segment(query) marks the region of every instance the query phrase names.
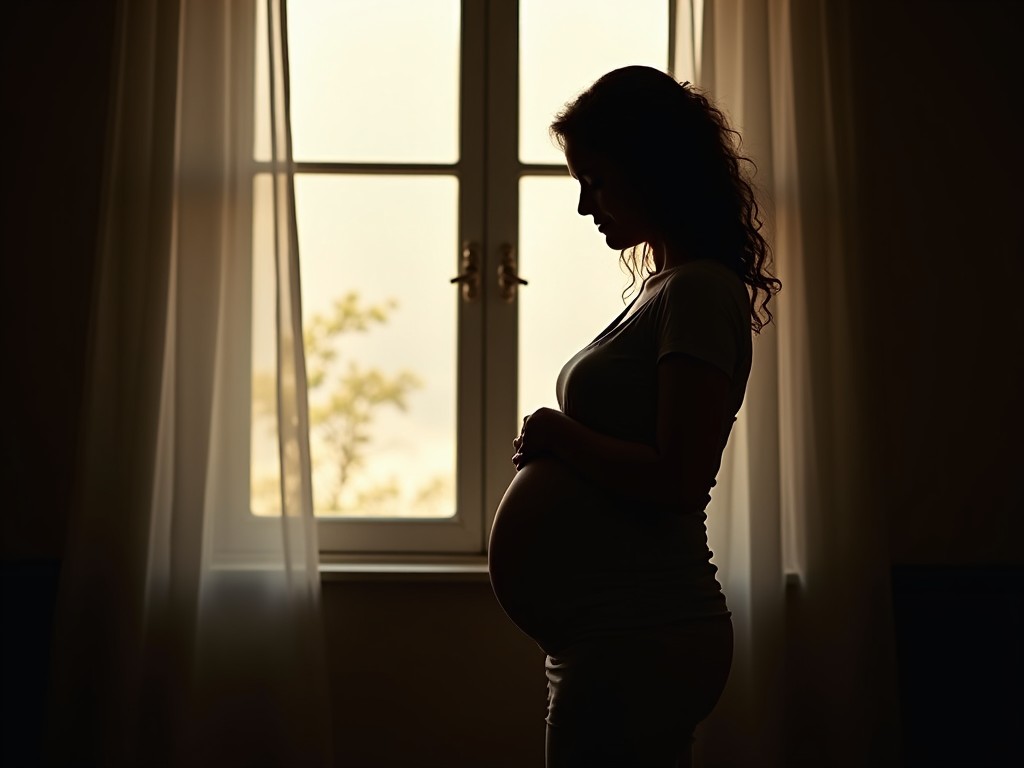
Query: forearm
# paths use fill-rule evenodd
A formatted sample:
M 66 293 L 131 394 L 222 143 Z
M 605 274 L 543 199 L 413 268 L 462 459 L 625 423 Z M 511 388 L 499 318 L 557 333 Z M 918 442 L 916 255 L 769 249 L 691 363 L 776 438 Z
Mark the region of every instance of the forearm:
M 590 482 L 613 494 L 629 497 L 637 501 L 686 509 L 703 507 L 708 489 L 697 482 L 687 481 L 683 457 L 662 455 L 653 445 L 617 439 L 593 430 L 563 414 L 551 436 L 549 451 L 555 457 L 571 466 Z

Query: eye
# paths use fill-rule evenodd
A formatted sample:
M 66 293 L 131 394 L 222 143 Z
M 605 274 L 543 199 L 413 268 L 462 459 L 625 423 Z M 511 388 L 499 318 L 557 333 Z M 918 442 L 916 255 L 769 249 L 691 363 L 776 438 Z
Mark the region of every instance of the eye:
M 588 174 L 581 174 L 578 179 L 581 191 L 581 192 L 592 193 L 599 191 L 603 184 L 603 179 L 600 177 L 591 176 Z

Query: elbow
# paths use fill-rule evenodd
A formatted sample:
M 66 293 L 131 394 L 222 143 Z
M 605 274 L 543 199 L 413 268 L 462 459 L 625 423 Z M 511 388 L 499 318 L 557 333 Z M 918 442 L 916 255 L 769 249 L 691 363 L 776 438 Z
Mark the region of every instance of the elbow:
M 677 475 L 673 477 L 668 477 L 662 482 L 657 484 L 657 490 L 654 501 L 658 506 L 668 508 L 681 513 L 686 513 L 703 511 L 710 500 L 710 484 L 684 480 Z

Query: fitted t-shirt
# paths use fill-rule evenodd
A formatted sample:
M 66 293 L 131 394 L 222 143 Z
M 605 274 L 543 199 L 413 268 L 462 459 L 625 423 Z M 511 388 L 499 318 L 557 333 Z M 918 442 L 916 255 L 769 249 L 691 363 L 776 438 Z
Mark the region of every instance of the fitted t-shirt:
M 557 379 L 556 392 L 560 409 L 570 417 L 599 432 L 619 439 L 656 445 L 657 364 L 672 353 L 686 354 L 715 366 L 729 376 L 728 415 L 724 425 L 720 448 L 724 449 L 734 418 L 742 403 L 752 361 L 748 288 L 733 271 L 715 260 L 695 260 L 650 277 L 641 293 L 602 333 L 564 365 Z
M 576 421 L 610 437 L 656 446 L 657 418 L 657 366 L 669 354 L 685 354 L 714 365 L 729 376 L 728 417 L 724 421 L 714 475 L 744 395 L 752 359 L 748 288 L 732 270 L 715 260 L 695 260 L 649 277 L 640 295 L 595 339 L 566 363 L 557 378 L 556 393 L 561 410 Z M 588 575 L 589 593 L 574 632 L 575 637 L 679 623 L 695 618 L 728 614 L 707 543 L 705 507 L 710 494 L 699 509 L 667 509 L 626 499 L 620 504 L 619 524 L 611 526 L 603 572 Z M 708 478 L 708 492 L 714 484 L 714 476 Z

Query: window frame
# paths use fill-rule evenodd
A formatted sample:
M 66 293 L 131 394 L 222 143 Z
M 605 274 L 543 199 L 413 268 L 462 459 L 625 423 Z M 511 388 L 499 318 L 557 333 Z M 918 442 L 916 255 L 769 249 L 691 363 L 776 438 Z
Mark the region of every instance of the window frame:
M 416 163 L 295 161 L 294 175 L 315 174 L 340 175 L 411 175 L 454 176 L 458 184 L 458 249 L 452 255 L 452 276 L 459 274 L 463 248 L 472 247 L 480 261 L 481 284 L 477 300 L 469 302 L 457 298 L 460 293 L 458 285 L 452 285 L 452 300 L 458 300 L 457 327 L 456 511 L 451 518 L 316 518 L 320 554 L 334 559 L 352 556 L 482 555 L 486 548 L 483 480 L 484 474 L 484 387 L 483 382 L 484 316 L 488 288 L 484 224 L 485 176 L 484 91 L 487 9 L 487 0 L 462 0 L 460 26 L 459 101 L 459 154 L 455 163 Z M 254 159 L 252 135 L 242 137 L 242 144 L 250 149 L 249 161 L 253 180 L 270 165 Z M 250 189 L 247 209 L 251 231 L 253 209 Z M 255 71 L 248 76 L 255 85 Z
M 515 472 L 510 460 L 512 439 L 518 430 L 518 301 L 504 301 L 496 276 L 503 251 L 518 249 L 520 179 L 526 176 L 568 176 L 564 164 L 524 164 L 519 161 L 519 0 L 461 0 L 459 87 L 459 157 L 453 164 L 326 162 L 295 161 L 294 174 L 452 175 L 458 180 L 458 252 L 452 255 L 452 276 L 459 274 L 462 250 L 470 244 L 476 251 L 480 279 L 478 298 L 470 303 L 458 297 L 458 285 L 452 285 L 453 299 L 458 301 L 457 342 L 456 514 L 450 518 L 316 518 L 320 555 L 329 562 L 453 562 L 470 563 L 484 557 L 494 514 Z M 248 182 L 239 183 L 240 222 L 237 232 L 240 253 L 252 254 L 253 188 L 256 177 L 271 166 L 255 159 L 253 121 L 240 120 L 239 146 Z M 238 26 L 251 32 L 237 36 L 235 65 L 242 81 L 254 83 L 239 99 L 240 115 L 254 115 L 256 32 L 255 4 L 263 0 L 241 4 L 253 15 Z M 231 518 L 232 535 L 240 542 L 275 522 L 273 518 L 258 518 L 247 509 Z M 679 0 L 668 0 L 669 70 L 672 66 Z M 245 428 L 246 444 L 230 470 L 249 481 L 249 430 Z M 243 384 L 246 404 L 251 402 L 251 380 Z M 245 309 L 251 318 L 251 290 Z M 247 363 L 251 372 L 251 341 Z M 251 257 L 247 274 L 251 285 Z

